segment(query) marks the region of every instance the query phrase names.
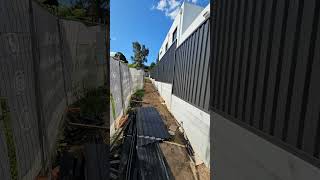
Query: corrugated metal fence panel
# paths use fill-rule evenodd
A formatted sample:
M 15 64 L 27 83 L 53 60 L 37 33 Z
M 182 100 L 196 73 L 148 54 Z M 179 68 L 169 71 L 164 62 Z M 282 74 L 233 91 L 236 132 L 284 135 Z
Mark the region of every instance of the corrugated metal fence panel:
M 51 147 L 55 141 L 55 138 L 58 132 L 58 126 L 61 120 L 62 120 L 62 116 L 66 107 L 66 93 L 64 89 L 64 81 L 62 65 L 62 54 L 60 45 L 59 23 L 58 18 L 54 16 L 38 5 L 39 4 L 34 3 L 33 5 L 34 23 L 36 35 L 37 45 L 37 51 L 39 54 L 39 65 L 40 69 L 39 72 L 40 84 L 42 99 L 42 110 L 44 114 L 44 122 L 47 134 L 49 138 L 49 147 Z
M 121 80 L 122 86 L 122 92 L 124 104 L 125 108 L 128 107 L 129 101 L 130 95 L 131 97 L 132 87 L 132 79 L 131 74 L 130 74 L 128 65 L 123 63 L 120 63 L 120 69 L 122 81 Z
M 112 95 L 115 105 L 115 116 L 114 118 L 118 117 L 121 113 L 123 101 L 122 103 L 122 94 L 120 75 L 120 68 L 119 63 L 121 62 L 112 59 L 111 57 L 110 59 L 110 91 Z
M 91 53 L 92 48 L 87 36 L 91 36 L 87 31 L 86 27 L 81 23 L 67 20 L 60 20 L 61 22 L 62 32 L 65 33 L 62 37 L 66 37 L 64 45 L 64 48 L 67 48 L 69 51 L 71 59 L 71 78 L 72 86 L 71 84 L 72 94 L 72 101 L 83 94 L 87 84 L 85 83 L 86 79 L 85 79 L 88 75 L 88 66 L 87 62 L 91 56 L 92 52 Z
M 143 77 L 144 71 L 142 70 L 138 70 L 134 68 L 129 68 L 130 73 L 132 77 L 132 92 L 136 92 L 135 91 L 143 88 L 144 82 L 144 75 Z
M 66 24 L 67 22 L 63 20 L 59 20 L 59 25 L 61 44 L 61 51 L 63 60 L 62 62 L 65 81 L 66 82 L 65 86 L 68 96 L 68 102 L 71 103 L 72 101 L 72 79 L 73 65 L 72 58 L 73 56 L 71 50 L 71 43 L 67 40 L 71 38 L 70 37 L 71 33 L 67 33 L 70 31 L 65 28 L 67 27 Z
M 106 41 L 106 34 L 105 27 L 103 30 L 100 26 L 99 28 L 99 30 L 96 34 L 96 52 L 95 52 L 97 64 L 98 65 L 97 68 L 98 71 L 102 71 L 102 73 L 98 73 L 97 79 L 98 85 L 102 86 L 105 82 L 106 83 L 107 74 L 109 74 L 106 67 L 107 63 L 106 56 L 107 58 Z
M 64 37 L 63 49 L 66 49 L 65 53 L 64 51 L 64 56 L 68 58 L 70 58 L 70 69 L 68 73 L 70 76 L 71 83 L 70 93 L 69 91 L 71 101 L 74 101 L 78 95 L 78 94 L 81 90 L 81 81 L 77 73 L 79 68 L 79 64 L 77 60 L 76 61 L 77 55 L 77 39 L 79 32 L 79 26 L 80 26 L 78 22 L 69 21 L 65 20 L 60 20 L 61 27 L 62 37 Z
M 87 27 L 84 24 L 80 23 L 78 25 L 79 29 L 79 33 L 77 37 L 76 56 L 76 60 L 79 66 L 76 70 L 78 75 L 78 81 L 81 85 L 80 84 L 81 87 L 80 94 L 83 94 L 86 90 L 90 88 L 90 86 L 87 78 L 89 77 L 90 68 L 92 68 L 92 64 L 96 62 L 94 60 L 93 49 L 94 51 L 93 45 L 95 38 L 93 32 L 89 31 Z
M 40 148 L 38 134 L 37 117 L 36 113 L 34 80 L 33 59 L 32 54 L 30 26 L 29 5 L 27 0 L 19 1 L 13 1 L 5 0 L 0 2 L 0 15 L 1 19 L 0 28 L 0 91 L 0 96 L 7 98 L 9 103 L 11 120 L 11 126 L 13 130 L 16 152 L 18 175 L 20 179 L 25 176 L 35 166 L 40 154 Z M 5 142 L 3 138 L 1 142 Z M 5 165 L 9 167 L 9 163 Z M 8 155 L 6 154 L 0 156 L 4 156 Z M 2 153 L 6 151 L 1 151 Z
M 320 136 L 320 95 L 320 86 L 316 79 L 320 77 L 320 66 L 319 62 L 320 50 L 320 1 L 316 0 L 304 1 L 291 1 L 243 0 L 239 1 L 233 0 L 217 0 L 216 20 L 214 26 L 215 38 L 211 39 L 214 45 L 213 52 L 211 83 L 213 87 L 211 91 L 211 109 L 227 116 L 231 119 L 274 142 L 305 159 L 319 166 Z
M 64 64 L 65 68 L 65 75 L 66 79 L 70 78 L 71 84 L 66 87 L 68 91 L 69 95 L 73 102 L 75 98 L 82 95 L 88 90 L 104 84 L 105 76 L 106 76 L 103 68 L 105 64 L 103 64 L 102 60 L 105 55 L 104 51 L 105 47 L 104 41 L 102 35 L 106 34 L 104 29 L 100 26 L 86 27 L 83 23 L 66 20 L 60 20 L 60 24 L 62 40 Z
M 52 150 L 52 145 L 55 141 L 58 125 L 65 107 L 65 96 L 63 78 L 65 78 L 67 92 L 71 91 L 72 86 L 67 85 L 74 81 L 88 80 L 87 75 L 89 74 L 77 75 L 82 73 L 86 66 L 82 64 L 82 68 L 74 68 L 74 72 L 71 71 L 73 67 L 79 66 L 78 59 L 82 59 L 91 65 L 94 65 L 95 39 L 96 31 L 90 30 L 82 24 L 78 22 L 66 21 L 62 21 L 60 26 L 59 20 L 47 12 L 35 3 L 33 3 L 33 11 L 29 11 L 29 0 L 15 1 L 4 0 L 0 2 L 0 15 L 1 19 L 0 30 L 0 96 L 7 99 L 10 111 L 11 125 L 13 132 L 16 151 L 17 165 L 19 179 L 33 179 L 38 173 L 41 166 L 41 151 L 39 140 L 38 123 L 38 119 L 36 107 L 36 101 L 40 96 L 36 95 L 35 82 L 35 75 L 34 62 L 39 63 L 40 86 L 42 109 L 40 110 L 44 115 L 43 120 L 46 127 L 44 131 L 48 134 L 48 140 L 49 144 L 45 144 L 45 151 Z M 7 178 L 9 164 L 7 151 L 3 134 L 0 135 L 0 155 L 1 159 L 0 168 L 0 177 Z M 80 54 L 76 52 L 81 50 L 79 44 L 86 44 L 91 44 Z M 79 29 L 86 33 L 79 35 Z M 81 40 L 80 36 L 90 38 Z M 33 27 L 36 33 L 30 32 Z M 32 48 L 32 42 L 36 45 Z M 34 24 L 30 23 L 33 18 Z
M 175 55 L 174 75 L 173 90 L 173 94 L 182 99 L 208 112 L 209 108 L 210 92 L 207 90 L 210 88 L 209 77 L 210 43 L 210 21 L 206 20 L 202 25 L 198 27 L 195 32 L 190 35 L 176 50 Z

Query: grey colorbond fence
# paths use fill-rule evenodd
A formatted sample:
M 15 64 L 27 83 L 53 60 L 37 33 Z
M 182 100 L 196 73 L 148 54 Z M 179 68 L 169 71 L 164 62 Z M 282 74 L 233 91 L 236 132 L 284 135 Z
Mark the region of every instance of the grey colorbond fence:
M 157 74 L 154 74 L 156 80 L 162 82 L 171 83 L 172 85 L 174 74 L 174 66 L 175 60 L 174 62 L 176 47 L 176 40 L 170 47 L 165 54 L 158 63 L 154 70 L 151 72 L 155 72 Z
M 216 20 L 212 25 L 214 38 L 211 39 L 213 46 L 211 85 L 211 109 L 221 114 L 242 126 L 315 165 L 320 167 L 320 87 L 319 81 L 320 73 L 320 22 L 320 0 L 301 1 L 285 0 L 281 1 L 273 0 L 216 0 Z
M 9 154 L 15 154 L 17 160 L 15 165 L 18 179 L 32 179 L 36 176 L 43 165 L 42 159 L 47 162 L 55 143 L 59 125 L 68 101 L 69 105 L 77 99 L 76 94 L 82 94 L 88 89 L 103 85 L 104 76 L 103 69 L 105 57 L 101 50 L 106 48 L 98 40 L 104 39 L 105 34 L 100 26 L 87 27 L 81 23 L 60 19 L 52 15 L 37 4 L 27 0 L 16 1 L 2 0 L 0 4 L 0 15 L 1 19 L 0 28 L 0 101 L 8 104 L 9 112 L 2 113 L 1 106 L 0 131 L 0 177 L 5 180 L 10 179 L 10 163 Z M 7 130 L 12 131 L 12 140 L 15 144 L 10 144 L 11 137 Z M 7 150 L 12 147 L 16 152 Z
M 175 71 L 173 87 L 173 94 L 190 103 L 208 112 L 209 106 L 210 94 L 209 90 L 210 86 L 209 76 L 210 44 L 210 24 L 208 19 L 200 26 L 180 45 L 176 51 L 175 56 Z
M 210 89 L 210 82 L 209 75 L 210 71 L 209 67 L 210 55 L 210 21 L 211 20 L 207 19 L 178 47 L 176 49 L 176 44 L 173 44 L 156 66 L 151 72 L 151 77 L 157 81 L 171 83 L 173 84 L 173 94 L 180 98 L 201 109 L 208 112 L 209 111 Z

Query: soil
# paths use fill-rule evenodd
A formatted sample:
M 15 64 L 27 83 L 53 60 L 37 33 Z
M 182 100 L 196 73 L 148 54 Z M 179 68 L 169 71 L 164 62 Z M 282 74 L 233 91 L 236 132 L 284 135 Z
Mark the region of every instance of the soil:
M 186 148 L 182 147 L 176 145 L 163 142 L 160 146 L 165 157 L 168 163 L 172 173 L 176 180 L 209 180 L 210 176 L 209 169 L 202 164 L 194 168 L 198 171 L 194 174 L 190 165 L 191 161 Z M 173 125 L 179 127 L 178 123 L 174 117 L 169 111 L 164 103 L 164 101 L 159 94 L 155 88 L 150 80 L 145 81 L 144 89 L 143 106 L 152 106 L 156 108 L 162 117 L 168 129 Z M 186 141 L 182 133 L 181 134 L 179 130 L 175 130 L 174 138 L 170 141 L 178 144 L 185 145 Z

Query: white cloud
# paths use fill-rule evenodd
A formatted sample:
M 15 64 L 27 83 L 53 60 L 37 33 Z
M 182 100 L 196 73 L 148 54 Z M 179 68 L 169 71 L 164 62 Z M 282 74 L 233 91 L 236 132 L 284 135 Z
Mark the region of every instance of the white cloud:
M 179 12 L 180 10 L 180 8 L 176 8 L 176 9 L 170 12 L 166 12 L 166 16 L 170 17 L 172 20 L 174 19 Z
M 174 19 L 179 12 L 180 6 L 182 4 L 182 0 L 158 0 L 160 1 L 156 4 L 158 5 L 152 5 L 154 6 L 150 9 L 155 10 L 155 9 L 164 12 L 164 14 L 172 19 Z
M 181 4 L 181 2 L 174 0 L 168 0 L 168 5 L 169 3 L 168 7 L 169 5 L 169 10 L 176 10 Z
M 167 4 L 167 0 L 160 0 L 157 5 L 156 8 L 157 9 L 161 11 L 162 11 L 166 10 Z
M 168 17 L 169 17 L 173 20 L 179 12 L 180 11 L 180 7 L 183 1 L 184 0 L 159 0 L 157 4 L 152 6 L 151 10 L 158 10 L 164 12 L 164 14 Z M 186 0 L 189 2 L 193 3 L 197 3 L 197 0 Z

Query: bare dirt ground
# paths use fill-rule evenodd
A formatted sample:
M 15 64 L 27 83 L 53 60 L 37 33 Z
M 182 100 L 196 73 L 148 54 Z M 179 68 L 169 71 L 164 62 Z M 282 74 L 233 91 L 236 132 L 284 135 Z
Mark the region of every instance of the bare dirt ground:
M 173 174 L 176 180 L 209 180 L 210 178 L 209 169 L 202 164 L 197 166 L 193 169 L 191 164 L 190 166 L 191 161 L 185 147 L 181 147 L 173 144 L 165 143 L 161 143 L 160 146 L 168 163 Z M 143 106 L 152 106 L 156 108 L 159 112 L 163 119 L 168 129 L 171 126 L 178 126 L 177 121 L 169 111 L 163 102 L 164 102 L 150 80 L 145 81 L 144 89 Z M 187 144 L 184 138 L 182 133 L 178 130 L 177 130 L 171 142 L 183 145 Z

